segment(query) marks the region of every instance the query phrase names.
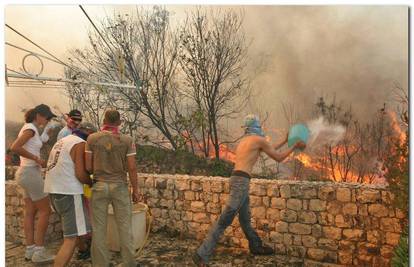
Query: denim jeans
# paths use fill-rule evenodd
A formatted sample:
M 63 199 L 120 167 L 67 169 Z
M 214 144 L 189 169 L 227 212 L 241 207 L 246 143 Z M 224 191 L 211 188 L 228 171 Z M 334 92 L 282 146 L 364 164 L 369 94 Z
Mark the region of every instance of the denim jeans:
M 132 206 L 127 183 L 114 183 L 97 181 L 92 188 L 91 206 L 92 212 L 92 245 L 91 250 L 92 262 L 92 266 L 101 267 L 105 267 L 109 266 L 110 260 L 110 254 L 106 243 L 107 227 L 108 207 L 109 203 L 112 203 L 115 218 L 118 230 L 123 266 L 136 266 L 134 255 L 135 251 L 133 246 L 132 231 Z
M 249 179 L 244 177 L 236 176 L 232 176 L 230 179 L 230 196 L 224 210 L 217 221 L 210 230 L 206 238 L 198 249 L 197 252 L 204 262 L 208 262 L 210 256 L 211 256 L 216 245 L 226 228 L 233 222 L 234 217 L 238 214 L 240 224 L 245 235 L 249 242 L 250 249 L 262 246 L 261 240 L 256 231 L 252 228 L 250 220 L 251 216 L 249 204 Z

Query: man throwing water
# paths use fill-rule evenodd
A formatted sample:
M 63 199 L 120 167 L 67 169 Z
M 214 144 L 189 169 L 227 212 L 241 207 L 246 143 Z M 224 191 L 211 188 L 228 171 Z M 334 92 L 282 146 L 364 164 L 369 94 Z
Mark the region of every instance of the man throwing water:
M 245 130 L 245 135 L 237 146 L 236 153 L 235 167 L 230 178 L 230 196 L 224 210 L 215 224 L 213 225 L 204 241 L 193 256 L 193 261 L 199 266 L 206 266 L 213 251 L 217 243 L 225 230 L 232 222 L 235 217 L 238 213 L 240 225 L 249 243 L 250 252 L 255 255 L 266 255 L 273 254 L 274 250 L 270 247 L 263 244 L 256 231 L 252 228 L 250 219 L 251 217 L 249 203 L 249 184 L 252 170 L 261 152 L 263 152 L 276 161 L 281 162 L 291 154 L 296 149 L 304 149 L 306 145 L 301 141 L 296 143 L 295 145 L 283 152 L 277 152 L 278 149 L 287 143 L 287 138 L 279 144 L 271 145 L 265 138 L 259 119 L 253 115 L 248 115 L 245 120 L 244 126 Z

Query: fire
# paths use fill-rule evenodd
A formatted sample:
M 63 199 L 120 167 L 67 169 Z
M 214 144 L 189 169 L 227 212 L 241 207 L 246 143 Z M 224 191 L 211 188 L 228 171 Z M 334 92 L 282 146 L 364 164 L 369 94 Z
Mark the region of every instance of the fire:
M 303 152 L 294 156 L 294 158 L 303 164 L 304 168 L 310 170 L 315 171 L 319 171 L 324 170 L 328 174 L 329 178 L 334 181 L 345 180 L 351 182 L 357 182 L 359 176 L 355 173 L 351 171 L 347 171 L 341 167 L 341 165 L 336 163 L 332 168 L 329 163 L 324 165 L 320 162 L 328 162 L 328 159 L 315 156 L 311 156 Z M 332 149 L 332 153 L 336 153 L 340 156 L 345 155 L 345 149 L 341 146 L 337 146 Z
M 398 120 L 397 115 L 394 111 L 388 111 L 387 114 L 388 114 L 391 121 L 391 126 L 394 132 L 395 136 L 400 143 L 401 144 L 403 143 L 406 137 L 406 136 L 405 132 L 401 129 L 401 125 Z
M 226 145 L 224 144 L 220 144 L 219 147 L 219 155 L 220 159 L 228 161 L 234 163 L 235 161 L 236 156 L 234 152 Z M 201 142 L 199 142 L 194 145 L 195 154 L 199 156 L 205 156 L 204 153 L 204 144 Z M 211 140 L 208 143 L 209 146 L 208 157 L 212 159 L 215 158 L 215 153 L 214 146 Z M 191 145 L 191 141 L 188 134 L 185 132 L 183 135 L 187 138 L 186 143 L 189 148 Z
M 316 169 L 320 168 L 320 165 L 312 162 L 312 158 L 308 155 L 304 153 L 299 153 L 295 158 L 301 162 L 304 166 L 304 167 L 309 168 L 316 170 Z
M 236 158 L 236 156 L 234 152 L 229 148 L 226 145 L 222 144 L 220 146 L 220 158 L 231 162 L 234 163 Z
M 322 156 L 314 154 L 308 150 L 303 151 L 295 155 L 291 155 L 288 159 L 288 161 L 295 160 L 299 161 L 303 166 L 303 170 L 318 173 L 318 175 L 324 174 L 332 181 L 360 182 L 367 183 L 386 183 L 384 176 L 384 171 L 382 167 L 383 163 L 379 158 L 378 161 L 377 171 L 373 169 L 370 173 L 359 173 L 359 171 L 349 167 L 347 161 L 347 160 L 360 151 L 360 147 L 348 142 L 343 142 L 343 143 L 333 146 L 328 153 Z M 387 112 L 390 121 L 390 125 L 393 131 L 393 137 L 402 144 L 406 137 L 405 131 L 401 127 L 396 113 L 392 111 Z M 220 144 L 219 149 L 221 159 L 234 163 L 236 159 L 235 151 L 225 144 Z M 210 146 L 208 158 L 215 158 L 214 146 L 210 140 L 207 144 Z M 203 156 L 203 144 L 200 143 L 195 144 L 196 154 Z M 278 129 L 269 129 L 269 131 L 278 134 L 282 131 Z M 268 142 L 271 142 L 271 136 L 269 135 L 265 137 Z

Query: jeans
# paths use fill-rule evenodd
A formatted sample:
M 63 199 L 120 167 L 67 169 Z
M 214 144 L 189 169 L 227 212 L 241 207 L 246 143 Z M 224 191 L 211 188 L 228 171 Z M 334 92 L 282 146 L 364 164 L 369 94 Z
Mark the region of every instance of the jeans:
M 256 231 L 252 228 L 250 220 L 251 216 L 249 204 L 249 179 L 244 177 L 236 176 L 232 176 L 230 179 L 230 196 L 224 210 L 217 221 L 210 230 L 206 238 L 198 249 L 197 252 L 200 257 L 207 263 L 217 243 L 225 230 L 232 222 L 235 216 L 238 214 L 240 224 L 245 235 L 249 242 L 250 249 L 260 247 L 262 242 Z
M 133 246 L 132 229 L 132 207 L 127 183 L 111 183 L 98 181 L 93 185 L 92 190 L 91 204 L 92 214 L 92 245 L 91 250 L 92 262 L 92 266 L 101 267 L 107 267 L 110 263 L 110 254 L 107 245 L 106 237 L 107 235 L 107 227 L 108 207 L 109 203 L 112 203 L 115 219 L 117 223 L 123 266 L 136 266 L 134 255 L 135 251 Z

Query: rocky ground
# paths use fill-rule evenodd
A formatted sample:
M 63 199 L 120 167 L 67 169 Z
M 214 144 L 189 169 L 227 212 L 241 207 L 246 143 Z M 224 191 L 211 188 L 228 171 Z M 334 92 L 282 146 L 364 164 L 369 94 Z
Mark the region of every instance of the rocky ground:
M 191 256 L 199 244 L 197 240 L 182 238 L 165 233 L 157 233 L 151 235 L 148 243 L 143 251 L 137 258 L 138 266 L 195 266 L 191 260 Z M 210 266 L 218 267 L 243 266 L 260 266 L 265 267 L 276 266 L 303 266 L 303 262 L 298 259 L 287 259 L 282 256 L 252 256 L 247 251 L 231 249 L 220 245 L 217 249 L 215 255 L 211 258 L 211 262 Z M 12 267 L 17 266 L 21 267 L 36 266 L 32 263 L 24 260 L 24 246 L 6 242 L 6 266 Z M 87 267 L 91 266 L 91 260 L 78 261 L 74 258 L 69 266 L 74 267 Z M 48 249 L 56 253 L 62 241 L 57 241 L 48 245 Z M 120 253 L 113 253 L 113 262 L 115 266 L 120 266 Z M 40 266 L 52 266 L 52 264 L 44 264 Z

